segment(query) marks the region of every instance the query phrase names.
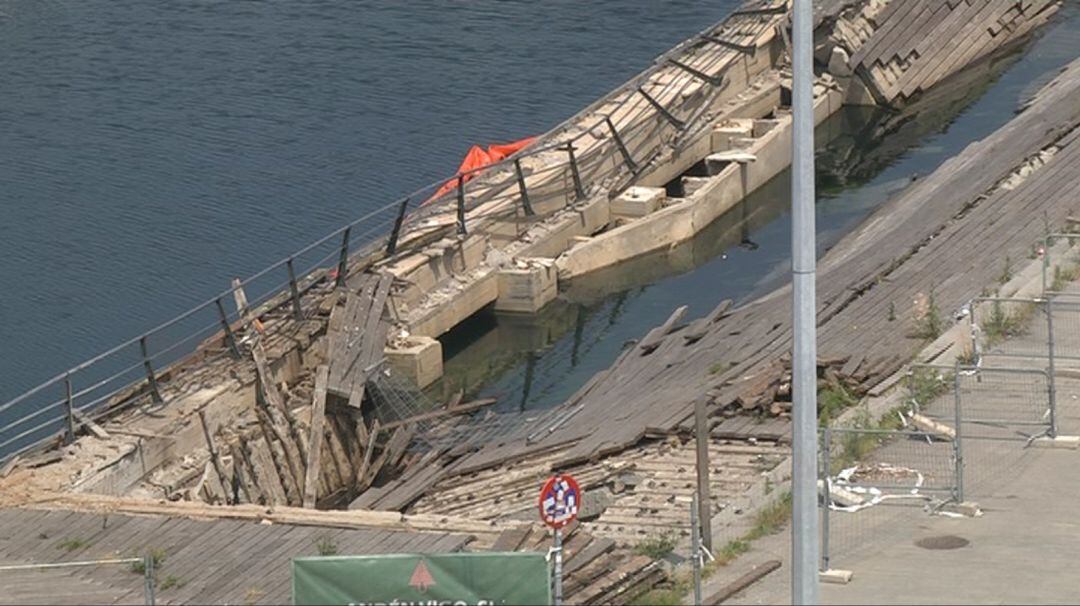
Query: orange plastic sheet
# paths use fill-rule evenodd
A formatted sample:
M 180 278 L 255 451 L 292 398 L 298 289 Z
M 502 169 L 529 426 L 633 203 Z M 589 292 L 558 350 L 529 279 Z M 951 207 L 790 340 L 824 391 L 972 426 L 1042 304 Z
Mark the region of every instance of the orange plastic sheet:
M 475 145 L 470 148 L 455 174 L 462 175 L 462 181 L 466 182 L 472 179 L 477 173 L 477 169 L 496 163 L 508 157 L 532 143 L 537 137 L 528 137 L 511 143 L 501 144 L 490 144 L 486 150 L 479 146 Z M 430 198 L 424 203 L 426 204 L 452 190 L 457 187 L 458 179 L 454 178 L 448 181 Z

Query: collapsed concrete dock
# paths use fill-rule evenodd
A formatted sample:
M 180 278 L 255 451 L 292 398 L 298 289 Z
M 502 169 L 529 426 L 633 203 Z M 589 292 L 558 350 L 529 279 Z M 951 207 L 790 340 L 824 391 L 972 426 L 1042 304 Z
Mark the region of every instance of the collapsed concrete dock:
M 323 269 L 297 280 L 303 297 L 288 293 L 237 311 L 242 317 L 200 345 L 197 352 L 114 397 L 81 422 L 75 443 L 28 451 L 5 464 L 0 501 L 13 506 L 50 500 L 58 507 L 78 507 L 65 493 L 87 493 L 105 510 L 138 512 L 133 498 L 204 502 L 226 508 L 259 505 L 377 510 L 475 534 L 507 533 L 530 519 L 537 480 L 554 470 L 571 471 L 597 499 L 579 545 L 615 559 L 595 563 L 595 574 L 627 596 L 658 577 L 650 561 L 629 556 L 625 546 L 667 531 L 679 532 L 696 482 L 691 422 L 695 402 L 704 401 L 709 411 L 712 510 L 719 528 L 784 479 L 789 427 L 785 414 L 787 323 L 784 289 L 738 309 L 724 302 L 712 314 L 685 325 L 680 311 L 634 344 L 568 402 L 489 439 L 469 440 L 461 430 L 490 403 L 450 401 L 443 409 L 426 409 L 414 392 L 441 373 L 440 335 L 487 306 L 532 314 L 564 288 L 606 267 L 687 241 L 786 167 L 791 149 L 784 2 L 751 2 L 726 20 L 673 49 L 647 71 L 536 141 L 536 153 L 456 183 L 456 188 L 404 217 L 388 239 L 346 257 L 334 272 Z M 992 233 L 1000 255 L 1024 256 L 1047 220 L 1059 223 L 1068 213 L 1078 112 L 1070 99 L 1080 85 L 1075 65 L 1040 93 L 1013 123 L 897 197 L 822 259 L 822 361 L 831 377 L 863 392 L 885 389 L 922 340 L 882 338 L 896 332 L 884 309 L 931 290 L 951 310 L 992 280 L 993 263 L 972 267 L 975 235 Z M 816 118 L 823 120 L 846 103 L 906 105 L 959 70 L 1022 39 L 1057 10 L 1055 2 L 886 2 L 822 1 L 818 13 L 820 79 L 815 89 Z M 540 545 L 526 534 L 501 541 L 508 550 Z M 469 526 L 455 516 L 465 507 L 484 523 Z M 491 503 L 475 503 L 478 493 L 496 496 Z

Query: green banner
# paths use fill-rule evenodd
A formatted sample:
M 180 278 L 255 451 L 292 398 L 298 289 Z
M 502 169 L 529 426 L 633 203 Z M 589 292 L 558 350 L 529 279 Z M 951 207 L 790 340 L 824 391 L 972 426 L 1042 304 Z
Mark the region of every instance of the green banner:
M 543 553 L 492 553 L 488 552 L 420 555 L 342 556 L 296 558 L 292 560 L 293 603 L 297 605 L 422 605 L 427 606 L 544 605 L 551 604 L 549 568 Z

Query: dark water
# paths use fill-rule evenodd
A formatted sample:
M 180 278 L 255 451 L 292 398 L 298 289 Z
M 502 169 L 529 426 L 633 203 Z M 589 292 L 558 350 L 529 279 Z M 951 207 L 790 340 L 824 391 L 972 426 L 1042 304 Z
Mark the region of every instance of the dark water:
M 447 354 L 446 378 L 431 390 L 437 398 L 463 387 L 470 393 L 499 396 L 502 410 L 542 409 L 567 399 L 598 371 L 608 367 L 628 340 L 640 338 L 648 328 L 661 323 L 680 305 L 689 305 L 688 319 L 703 315 L 724 298 L 744 301 L 787 282 L 790 265 L 790 175 L 785 171 L 695 238 L 670 253 L 653 255 L 589 277 L 573 285 L 535 319 L 499 314 L 480 316 L 443 339 Z M 920 175 L 927 175 L 974 140 L 983 138 L 1010 120 L 1023 102 L 1080 53 L 1080 4 L 1070 3 L 1055 22 L 1020 52 L 977 67 L 944 86 L 903 115 L 847 107 L 817 128 L 818 247 L 821 254 L 875 208 Z
M 249 274 L 376 206 L 452 172 L 472 143 L 503 141 L 543 132 L 644 68 L 659 53 L 724 17 L 737 2 L 591 0 L 414 2 L 330 0 L 318 2 L 173 2 L 17 0 L 0 4 L 0 403 L 91 355 L 141 332 L 223 290 L 232 276 Z

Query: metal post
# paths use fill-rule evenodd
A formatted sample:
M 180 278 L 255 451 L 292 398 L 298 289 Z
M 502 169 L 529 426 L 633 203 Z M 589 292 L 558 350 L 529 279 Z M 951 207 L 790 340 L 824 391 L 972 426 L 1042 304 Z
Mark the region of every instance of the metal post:
M 954 395 L 955 423 L 955 437 L 953 441 L 954 449 L 955 483 L 954 492 L 957 502 L 964 502 L 963 477 L 963 469 L 964 463 L 962 443 L 962 420 L 961 377 L 959 360 L 954 365 Z
M 571 169 L 572 179 L 574 184 L 575 194 L 575 201 L 579 201 L 585 198 L 585 194 L 582 183 L 579 170 L 574 152 L 575 149 L 572 142 L 568 142 L 566 148 L 569 158 L 569 162 Z
M 819 604 L 817 570 L 819 563 L 819 523 L 817 511 L 817 422 L 815 238 L 815 190 L 814 157 L 812 0 L 793 0 L 793 69 L 792 248 L 793 296 L 793 447 L 792 596 L 794 604 Z
M 235 337 L 227 318 L 220 296 L 215 301 L 219 317 L 219 321 L 225 336 L 226 343 L 235 358 L 240 358 L 240 354 Z
M 465 183 L 463 174 L 458 176 L 457 193 L 457 223 L 458 233 L 465 236 L 467 233 L 465 213 L 465 192 L 464 187 Z
M 697 517 L 698 499 L 696 491 L 692 496 L 692 504 L 690 513 L 691 535 L 692 540 L 691 555 L 693 563 L 694 605 L 699 606 L 702 604 L 702 590 L 701 586 L 702 572 L 701 567 L 702 563 L 701 558 L 701 535 Z
M 71 444 L 75 439 L 75 424 L 74 419 L 73 390 L 69 372 L 65 377 L 65 383 L 66 395 L 65 399 L 66 413 L 66 421 L 67 429 L 65 439 L 65 444 Z
M 401 200 L 399 209 L 392 232 L 388 240 L 386 251 L 387 256 L 395 254 L 401 230 L 410 198 L 406 197 Z
M 563 602 L 562 565 L 562 539 L 561 530 L 557 528 L 554 531 L 553 553 L 554 559 L 554 576 L 553 580 L 554 584 L 554 606 L 561 606 Z
M 709 438 L 704 398 L 698 398 L 695 404 L 696 469 L 697 475 L 697 490 L 698 500 L 697 504 L 703 545 L 712 552 L 711 513 L 711 494 L 709 480 L 709 455 L 708 450 Z
M 286 262 L 294 316 L 295 320 L 299 321 L 303 320 L 303 314 L 298 286 L 295 275 L 292 256 Z
M 610 118 L 611 117 L 605 117 L 605 121 L 611 132 L 614 140 L 619 151 L 623 158 L 625 163 L 632 173 L 636 174 L 640 169 L 630 154 L 616 128 Z
M 685 122 L 677 118 L 656 99 L 650 95 L 640 86 L 636 90 L 645 98 L 648 103 L 654 107 L 663 118 L 669 122 L 672 126 L 678 130 L 685 128 Z
M 524 177 L 519 158 L 515 158 L 514 161 L 515 172 L 519 188 L 519 192 L 522 202 L 523 209 L 526 216 L 534 216 L 535 214 L 529 199 L 527 188 L 525 182 Z
M 1043 250 L 1041 267 L 1042 273 L 1041 279 L 1042 283 L 1042 297 L 1047 297 L 1048 284 L 1047 283 L 1047 275 L 1050 268 L 1050 250 L 1049 237 L 1048 235 L 1043 238 Z
M 1045 299 L 1047 320 L 1048 340 L 1048 389 L 1049 417 L 1050 425 L 1048 434 L 1050 438 L 1056 438 L 1057 434 L 1056 405 L 1056 385 L 1055 362 L 1055 344 L 1053 322 L 1052 301 L 1049 297 Z
M 337 270 L 336 287 L 340 288 L 344 285 L 347 277 L 347 267 L 349 251 L 349 244 L 351 227 L 346 227 L 343 233 L 340 256 Z
M 830 570 L 829 540 L 830 524 L 831 494 L 831 429 L 827 426 L 823 430 L 822 455 L 822 465 L 824 492 L 822 501 L 823 505 L 821 542 L 822 550 L 822 560 L 821 571 Z
M 149 387 L 151 391 L 151 395 L 154 402 L 160 404 L 163 400 L 160 394 L 154 370 L 148 353 L 147 336 L 143 335 L 139 341 L 143 362 L 147 377 Z
M 146 604 L 153 606 L 155 602 L 154 573 L 154 564 L 152 555 L 146 555 L 144 558 L 144 589 Z

